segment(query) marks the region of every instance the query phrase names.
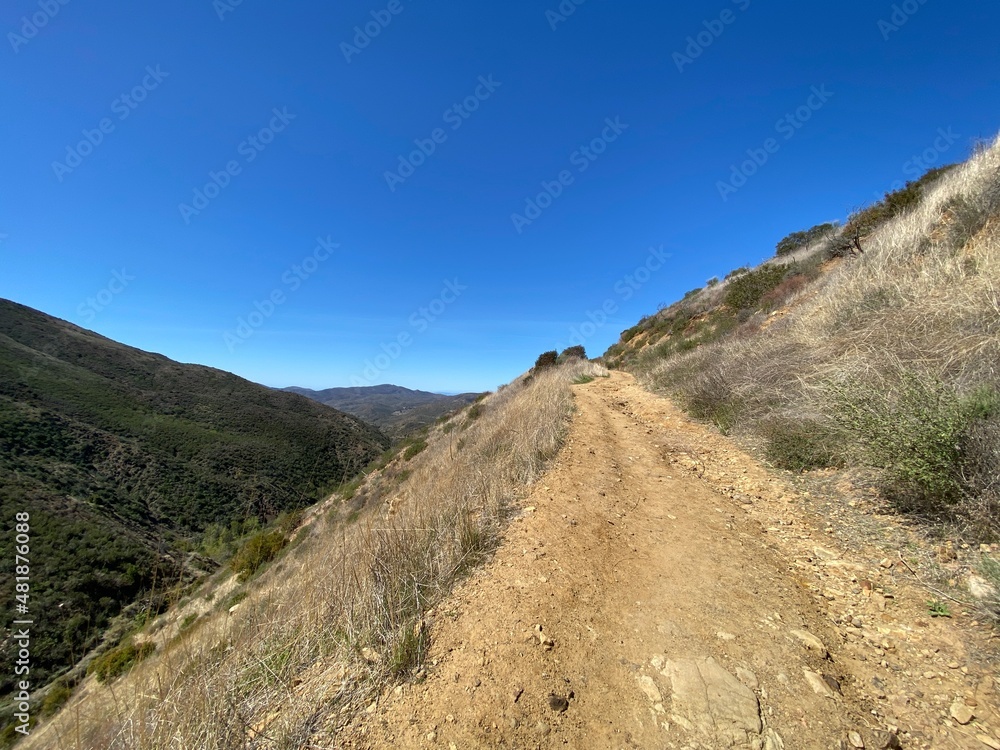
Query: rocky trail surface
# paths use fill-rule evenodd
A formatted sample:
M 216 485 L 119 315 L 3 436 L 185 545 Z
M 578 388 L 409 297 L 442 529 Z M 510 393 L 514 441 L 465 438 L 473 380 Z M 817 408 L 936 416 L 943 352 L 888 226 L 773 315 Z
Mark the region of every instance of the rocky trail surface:
M 775 750 L 858 748 L 1000 748 L 997 682 L 988 629 L 928 615 L 927 592 L 916 585 L 904 562 L 859 544 L 845 550 L 808 503 L 779 476 L 740 451 L 731 441 L 689 420 L 670 403 L 643 390 L 630 376 L 619 372 L 575 388 L 577 408 L 564 450 L 521 507 L 494 558 L 466 581 L 428 617 L 432 642 L 423 679 L 392 688 L 337 740 L 339 747 L 531 748 L 749 748 Z

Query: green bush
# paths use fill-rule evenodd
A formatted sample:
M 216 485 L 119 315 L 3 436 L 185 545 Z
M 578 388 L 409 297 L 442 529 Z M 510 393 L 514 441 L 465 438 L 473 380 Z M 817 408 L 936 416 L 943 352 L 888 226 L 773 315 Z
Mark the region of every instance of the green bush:
M 411 441 L 404 450 L 403 455 L 404 461 L 409 461 L 427 448 L 427 443 L 425 439 L 419 438 Z
M 788 268 L 778 265 L 765 265 L 736 278 L 731 280 L 726 290 L 725 304 L 733 310 L 750 310 L 755 309 L 765 295 L 779 285 L 789 272 Z
M 262 531 L 249 538 L 233 557 L 230 561 L 230 569 L 238 575 L 240 580 L 244 581 L 255 573 L 264 565 L 274 559 L 287 543 L 287 538 L 279 531 L 264 532 Z
M 894 388 L 873 387 L 871 383 L 855 380 L 834 388 L 835 417 L 843 428 L 854 437 L 855 446 L 864 461 L 884 472 L 883 488 L 888 498 L 901 510 L 931 517 L 948 516 L 954 505 L 964 498 L 970 489 L 966 481 L 966 459 L 962 447 L 979 422 L 1000 412 L 1000 399 L 994 390 L 985 389 L 963 396 L 939 380 L 902 371 Z
M 773 419 L 760 426 L 766 441 L 765 453 L 769 461 L 777 467 L 797 472 L 843 465 L 836 437 L 823 425 L 810 421 L 783 419 Z
M 129 640 L 93 660 L 88 670 L 88 674 L 94 674 L 98 681 L 103 683 L 113 679 L 125 673 L 149 656 L 156 650 L 153 642 L 146 642 L 136 645 L 133 641 Z
M 52 716 L 57 712 L 66 704 L 73 694 L 72 688 L 64 682 L 60 681 L 56 681 L 51 685 L 46 693 L 41 706 L 41 712 L 43 716 Z
M 794 232 L 785 237 L 777 244 L 776 251 L 776 256 L 781 256 L 789 254 L 809 245 L 822 238 L 830 236 L 837 231 L 838 227 L 837 223 L 824 223 L 813 227 L 808 230 L 802 231 Z
M 533 369 L 538 370 L 556 365 L 558 360 L 558 352 L 554 350 L 544 352 L 538 356 Z
M 587 359 L 585 347 L 581 345 L 567 347 L 559 356 L 560 361 L 564 361 L 572 358 Z

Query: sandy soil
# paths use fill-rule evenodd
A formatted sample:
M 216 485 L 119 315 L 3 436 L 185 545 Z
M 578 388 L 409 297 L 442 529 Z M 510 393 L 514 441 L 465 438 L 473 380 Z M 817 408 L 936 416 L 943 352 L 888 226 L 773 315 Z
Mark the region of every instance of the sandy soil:
M 336 741 L 343 747 L 770 748 L 1000 748 L 995 675 L 983 654 L 990 653 L 989 630 L 927 614 L 927 592 L 917 587 L 896 554 L 869 548 L 844 549 L 792 488 L 721 436 L 686 418 L 669 402 L 642 390 L 629 375 L 618 373 L 576 388 L 577 407 L 566 445 L 551 470 L 528 497 L 493 560 L 465 582 L 428 619 L 433 642 L 424 679 L 391 689 Z

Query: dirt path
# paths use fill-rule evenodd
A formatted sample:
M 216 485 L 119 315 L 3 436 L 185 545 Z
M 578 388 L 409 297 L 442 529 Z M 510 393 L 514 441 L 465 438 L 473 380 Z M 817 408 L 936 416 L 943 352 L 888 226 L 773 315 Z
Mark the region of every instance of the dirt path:
M 628 375 L 618 373 L 577 388 L 577 409 L 566 445 L 549 474 L 537 485 L 491 563 L 463 584 L 431 617 L 432 646 L 426 680 L 388 693 L 354 732 L 351 744 L 374 747 L 756 748 L 850 748 L 853 731 L 867 748 L 897 747 L 893 724 L 900 726 L 902 747 L 988 748 L 998 727 L 992 679 L 938 623 L 919 621 L 919 609 L 903 608 L 885 581 L 895 570 L 844 558 L 822 534 L 782 484 L 720 437 L 689 421 L 668 402 L 643 391 Z M 957 697 L 975 717 L 965 724 L 948 716 Z

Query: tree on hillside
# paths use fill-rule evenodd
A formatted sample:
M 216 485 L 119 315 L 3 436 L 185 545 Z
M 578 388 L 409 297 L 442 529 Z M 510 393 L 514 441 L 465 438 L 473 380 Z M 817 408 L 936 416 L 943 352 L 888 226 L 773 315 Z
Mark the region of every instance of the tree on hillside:
M 558 355 L 557 351 L 553 350 L 551 351 L 543 352 L 537 359 L 533 370 L 539 370 L 556 365 L 558 360 Z
M 587 358 L 584 346 L 579 345 L 569 347 L 563 351 L 559 357 L 560 360 L 564 361 L 571 358 L 587 359 Z

